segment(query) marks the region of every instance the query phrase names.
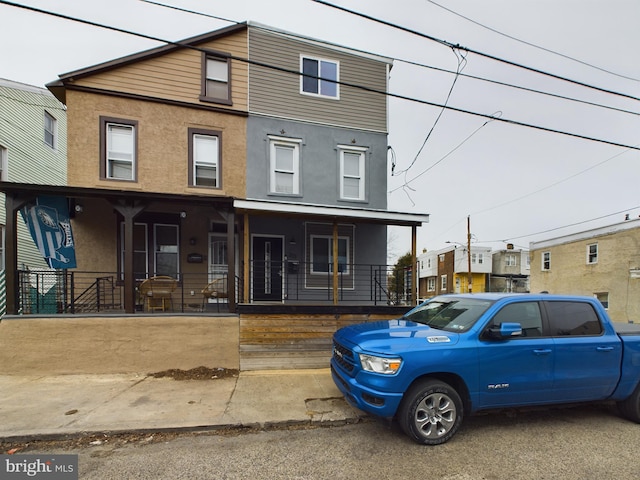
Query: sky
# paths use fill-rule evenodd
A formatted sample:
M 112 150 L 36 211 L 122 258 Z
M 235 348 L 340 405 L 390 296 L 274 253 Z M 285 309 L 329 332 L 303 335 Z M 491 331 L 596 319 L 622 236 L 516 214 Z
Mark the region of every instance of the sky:
M 388 210 L 430 214 L 430 222 L 418 229 L 417 251 L 442 249 L 452 243 L 466 243 L 468 220 L 474 245 L 503 250 L 508 242 L 525 249 L 533 242 L 622 222 L 627 214 L 632 218 L 640 217 L 640 39 L 640 2 L 636 0 L 395 0 L 325 0 L 329 3 L 373 18 L 366 18 L 311 0 L 90 0 L 18 0 L 12 2 L 172 41 L 216 30 L 234 22 L 251 21 L 395 59 L 389 82 L 389 143 Z M 0 0 L 0 77 L 42 87 L 60 75 L 161 45 L 157 42 L 11 6 Z M 410 251 L 410 228 L 393 228 L 390 234 L 390 258 Z M 573 83 L 507 64 L 503 60 L 573 81 Z M 188 13 L 166 5 L 204 14 Z

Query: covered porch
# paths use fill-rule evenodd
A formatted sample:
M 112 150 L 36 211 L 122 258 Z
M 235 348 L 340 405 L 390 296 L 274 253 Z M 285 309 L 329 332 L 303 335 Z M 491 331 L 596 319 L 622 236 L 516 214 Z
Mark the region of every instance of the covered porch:
M 416 257 L 416 228 L 428 219 L 428 215 L 229 198 L 217 196 L 182 195 L 88 188 L 0 183 L 0 190 L 6 194 L 6 284 L 7 314 L 75 314 L 238 313 L 238 305 L 355 306 L 415 305 L 417 298 L 413 285 L 417 284 L 415 268 L 403 282 L 390 283 L 394 267 L 386 264 L 386 226 L 397 225 L 411 228 L 411 252 Z M 39 195 L 64 197 L 68 204 L 78 263 L 75 269 L 37 271 L 20 269 L 18 265 L 17 229 L 20 209 L 35 202 Z

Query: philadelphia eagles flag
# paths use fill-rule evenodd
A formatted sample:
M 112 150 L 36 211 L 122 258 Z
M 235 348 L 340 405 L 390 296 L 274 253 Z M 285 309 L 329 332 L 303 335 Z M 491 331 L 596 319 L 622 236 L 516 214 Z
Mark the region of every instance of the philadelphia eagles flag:
M 76 268 L 76 264 L 74 244 L 70 222 L 68 204 L 66 197 L 48 196 L 37 196 L 35 204 L 29 204 L 21 209 L 22 216 L 28 227 L 33 240 L 51 269 L 61 269 Z

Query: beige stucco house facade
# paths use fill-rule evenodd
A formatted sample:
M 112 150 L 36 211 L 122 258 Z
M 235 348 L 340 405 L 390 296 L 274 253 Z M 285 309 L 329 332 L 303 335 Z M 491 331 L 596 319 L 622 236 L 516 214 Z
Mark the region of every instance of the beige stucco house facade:
M 531 292 L 545 291 L 556 294 L 574 294 L 595 296 L 604 304 L 613 320 L 619 322 L 640 322 L 640 219 L 633 219 L 612 225 L 555 238 L 531 243 L 530 247 L 531 265 L 530 272 Z

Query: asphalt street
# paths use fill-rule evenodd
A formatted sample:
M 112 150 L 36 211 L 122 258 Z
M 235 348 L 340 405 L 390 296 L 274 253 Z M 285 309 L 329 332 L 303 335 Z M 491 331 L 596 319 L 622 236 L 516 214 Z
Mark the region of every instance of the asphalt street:
M 234 430 L 170 436 L 147 434 L 134 438 L 103 437 L 99 442 L 93 436 L 83 442 L 31 445 L 26 453 L 78 453 L 81 479 L 214 479 L 342 479 L 427 478 L 449 480 L 511 480 L 515 479 L 612 480 L 640 478 L 639 448 L 640 426 L 620 418 L 612 405 L 600 404 L 586 406 L 495 412 L 468 418 L 457 435 L 448 443 L 434 447 L 421 446 L 409 440 L 395 423 L 367 418 L 356 424 L 325 426 L 316 425 L 287 427 L 263 430 Z

